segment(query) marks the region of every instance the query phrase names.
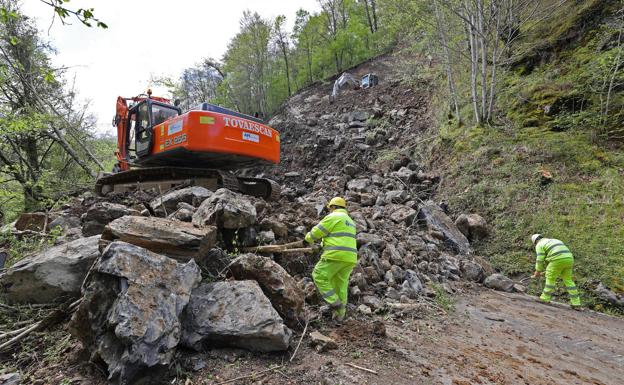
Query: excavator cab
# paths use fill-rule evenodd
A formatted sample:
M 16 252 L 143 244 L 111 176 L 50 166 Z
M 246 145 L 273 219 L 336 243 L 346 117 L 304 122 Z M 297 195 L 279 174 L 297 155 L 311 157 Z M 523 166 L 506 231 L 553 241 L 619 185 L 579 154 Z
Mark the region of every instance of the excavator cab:
M 153 142 L 153 128 L 158 125 L 168 120 L 181 115 L 181 110 L 171 105 L 150 99 L 146 99 L 136 104 L 129 109 L 128 114 L 128 120 L 129 126 L 126 132 L 127 137 L 126 142 L 132 159 L 132 152 L 134 152 L 135 159 L 150 155 Z M 132 146 L 134 140 L 134 149 Z

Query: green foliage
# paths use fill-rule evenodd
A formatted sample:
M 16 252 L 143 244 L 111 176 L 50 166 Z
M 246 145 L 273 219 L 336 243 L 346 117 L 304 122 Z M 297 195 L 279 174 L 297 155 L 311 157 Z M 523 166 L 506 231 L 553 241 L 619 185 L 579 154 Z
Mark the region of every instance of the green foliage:
M 504 129 L 496 128 L 478 128 L 456 129 L 439 140 L 438 146 L 452 144 L 453 158 L 446 184 L 440 190 L 455 212 L 477 212 L 487 218 L 494 227 L 494 232 L 489 240 L 476 245 L 479 252 L 488 257 L 494 266 L 509 274 L 530 273 L 534 264 L 534 253 L 528 238 L 531 233 L 539 232 L 564 241 L 573 251 L 577 263 L 575 271 L 581 285 L 589 279 L 599 279 L 616 290 L 624 291 L 624 246 L 621 242 L 624 232 L 624 175 L 620 172 L 624 166 L 624 156 L 619 152 L 606 150 L 592 142 L 589 134 L 580 132 L 552 132 L 546 128 L 516 129 L 508 127 Z M 544 186 L 541 182 L 541 169 L 552 173 L 554 181 Z

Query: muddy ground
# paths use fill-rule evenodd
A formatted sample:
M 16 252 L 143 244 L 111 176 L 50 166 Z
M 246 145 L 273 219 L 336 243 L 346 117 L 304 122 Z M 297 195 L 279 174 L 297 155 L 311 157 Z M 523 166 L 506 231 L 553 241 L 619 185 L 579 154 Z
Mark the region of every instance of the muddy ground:
M 281 369 L 263 375 L 234 382 L 245 384 L 462 384 L 621 384 L 624 377 L 624 319 L 587 311 L 583 312 L 540 304 L 531 297 L 517 294 L 503 294 L 486 289 L 476 288 L 461 296 L 447 315 L 439 311 L 419 319 L 418 311 L 401 318 L 376 316 L 377 320 L 384 323 L 387 337 L 376 336 L 374 322 L 370 320 L 352 320 L 336 330 L 321 326 L 320 330 L 336 339 L 340 348 L 319 354 L 304 342 L 294 361 L 288 362 L 290 355 L 249 359 L 244 356 L 234 360 L 235 352 L 224 352 L 206 361 L 207 367 L 217 364 L 218 369 L 206 369 L 195 374 L 192 380 L 194 384 L 214 384 L 265 369 L 271 365 L 285 365 Z M 378 372 L 374 374 L 345 365 L 351 363 Z

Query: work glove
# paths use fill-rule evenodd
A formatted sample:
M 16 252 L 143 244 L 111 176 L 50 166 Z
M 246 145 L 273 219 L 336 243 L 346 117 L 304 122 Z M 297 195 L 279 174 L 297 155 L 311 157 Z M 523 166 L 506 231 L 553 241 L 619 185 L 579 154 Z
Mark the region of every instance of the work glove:
M 537 278 L 541 276 L 542 274 L 542 272 L 536 271 L 535 271 L 532 276 L 532 278 Z
M 314 253 L 317 254 L 315 253 L 320 253 L 322 251 L 322 247 L 321 246 L 317 244 L 313 244 L 311 247 Z

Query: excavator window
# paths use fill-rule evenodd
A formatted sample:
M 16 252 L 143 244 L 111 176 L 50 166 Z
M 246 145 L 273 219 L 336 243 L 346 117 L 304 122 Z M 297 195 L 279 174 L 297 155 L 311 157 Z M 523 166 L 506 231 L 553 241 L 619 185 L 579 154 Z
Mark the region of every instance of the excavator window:
M 178 115 L 178 110 L 155 104 L 152 104 L 152 108 L 153 126 L 157 125 Z

